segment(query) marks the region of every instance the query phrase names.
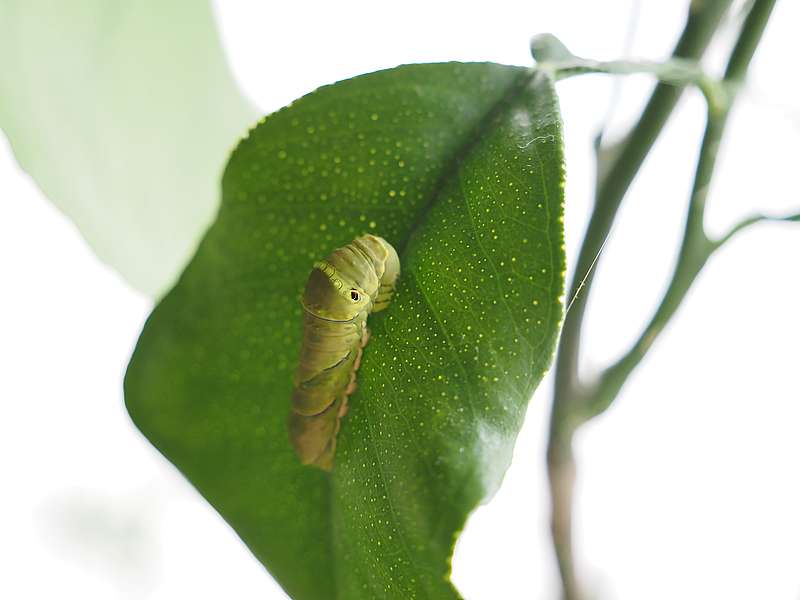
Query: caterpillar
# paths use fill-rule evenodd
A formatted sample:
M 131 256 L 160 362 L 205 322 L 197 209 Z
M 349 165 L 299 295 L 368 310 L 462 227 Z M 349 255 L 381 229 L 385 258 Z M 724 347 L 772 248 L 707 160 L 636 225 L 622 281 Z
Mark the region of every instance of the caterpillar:
M 302 463 L 328 471 L 333 469 L 337 435 L 341 419 L 347 412 L 349 395 L 356 389 L 356 372 L 359 367 L 363 350 L 370 337 L 366 324 L 368 314 L 386 309 L 390 303 L 400 269 L 399 257 L 394 248 L 381 237 L 367 234 L 356 238 L 353 242 L 335 250 L 324 260 L 315 262 L 301 299 L 304 329 L 299 363 L 295 373 L 288 428 L 290 441 Z

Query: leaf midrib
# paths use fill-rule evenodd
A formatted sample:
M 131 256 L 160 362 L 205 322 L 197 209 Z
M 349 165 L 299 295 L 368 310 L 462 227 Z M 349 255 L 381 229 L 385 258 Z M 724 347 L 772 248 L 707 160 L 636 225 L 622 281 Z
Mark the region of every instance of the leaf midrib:
M 404 240 L 396 245 L 402 263 L 408 247 L 439 200 L 442 191 L 454 176 L 457 177 L 462 159 L 470 154 L 481 141 L 483 133 L 489 130 L 496 119 L 511 108 L 511 102 L 534 78 L 538 71 L 534 68 L 508 67 L 522 70 L 503 94 L 483 115 L 446 160 L 440 174 L 431 190 L 429 199 L 420 208 Z M 392 504 L 391 494 L 385 479 L 382 460 L 373 443 L 373 427 L 371 419 L 367 417 L 370 439 L 382 484 L 403 549 L 420 583 L 427 580 L 427 573 L 423 573 L 416 564 L 408 548 L 400 521 L 397 517 Z M 336 561 L 338 554 L 335 547 L 334 514 L 333 504 L 335 500 L 332 488 L 331 476 L 328 476 L 326 486 L 329 497 L 329 543 L 331 547 L 331 555 Z M 332 567 L 332 576 L 337 596 L 342 592 L 337 581 L 337 569 Z M 452 351 L 453 345 L 437 316 L 436 320 Z M 466 377 L 466 370 L 455 352 L 457 364 Z M 423 294 L 426 304 L 434 311 L 431 301 Z M 427 587 L 420 589 L 426 594 L 425 598 L 430 598 Z M 451 587 L 457 596 L 462 597 L 451 583 Z M 467 385 L 468 393 L 472 398 L 473 390 Z M 474 412 L 474 397 L 469 405 Z M 452 544 L 449 552 L 452 558 Z

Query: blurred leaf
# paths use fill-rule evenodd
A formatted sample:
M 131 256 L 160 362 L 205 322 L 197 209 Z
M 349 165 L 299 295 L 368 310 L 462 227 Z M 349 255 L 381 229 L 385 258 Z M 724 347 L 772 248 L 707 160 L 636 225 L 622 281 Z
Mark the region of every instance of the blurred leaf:
M 180 281 L 153 312 L 141 336 L 126 376 L 126 402 L 134 422 L 215 506 L 294 599 L 456 598 L 448 577 L 453 543 L 471 509 L 494 493 L 507 468 L 528 401 L 551 360 L 561 319 L 564 260 L 562 212 L 563 180 L 560 116 L 551 80 L 540 72 L 491 64 L 409 65 L 352 79 L 322 89 L 267 118 L 237 147 L 224 174 L 221 212 Z M 289 446 L 286 429 L 293 374 L 301 337 L 301 310 L 298 300 L 313 262 L 366 230 L 385 236 L 400 252 L 403 270 L 393 306 L 369 319 L 372 334 L 339 439 L 337 465 L 332 475 L 299 465 Z
M 225 62 L 208 3 L 105 0 L 62 2 L 39 0 L 4 0 L 0 14 L 0 123 L 22 168 L 28 171 L 47 197 L 74 221 L 98 256 L 116 269 L 135 287 L 152 295 L 163 291 L 172 283 L 191 256 L 205 228 L 210 224 L 218 205 L 218 179 L 231 148 L 257 114 L 240 95 Z

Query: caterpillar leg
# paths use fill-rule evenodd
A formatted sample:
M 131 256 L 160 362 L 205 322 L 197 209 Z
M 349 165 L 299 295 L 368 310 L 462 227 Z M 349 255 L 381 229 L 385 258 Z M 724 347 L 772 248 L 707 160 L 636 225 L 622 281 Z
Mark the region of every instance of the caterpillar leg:
M 363 353 L 363 347 L 358 347 L 356 357 L 354 361 L 353 366 L 351 373 L 349 382 L 344 392 L 345 398 L 355 392 L 357 388 L 357 380 L 356 373 L 360 365 L 361 358 Z
M 349 383 L 344 392 L 343 400 L 339 412 L 339 418 L 344 417 L 348 411 L 348 396 L 353 393 L 354 393 L 357 388 L 357 381 L 356 372 L 360 364 L 361 357 L 363 352 L 363 348 L 359 348 L 357 354 L 354 364 Z
M 361 335 L 360 346 L 357 350 L 357 354 L 353 363 L 350 380 L 345 390 L 345 396 L 348 396 L 357 390 L 357 384 L 356 373 L 360 366 L 360 364 L 363 354 L 363 349 L 369 341 L 370 332 L 365 323 L 362 323 L 362 331 Z M 345 409 L 345 415 L 346 413 L 346 407 Z

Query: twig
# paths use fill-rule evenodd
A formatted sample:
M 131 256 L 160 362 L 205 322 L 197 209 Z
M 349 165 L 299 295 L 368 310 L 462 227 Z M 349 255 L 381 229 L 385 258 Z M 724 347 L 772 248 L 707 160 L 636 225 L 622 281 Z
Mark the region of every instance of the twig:
M 641 361 L 678 309 L 698 275 L 712 254 L 739 230 L 769 218 L 760 216 L 742 221 L 720 240 L 711 241 L 704 230 L 705 207 L 707 196 L 730 111 L 740 83 L 745 74 L 776 0 L 756 0 L 744 23 L 730 57 L 723 81 L 727 84 L 728 96 L 723 104 L 708 105 L 707 122 L 696 169 L 683 238 L 676 266 L 662 300 L 651 319 L 637 340 L 621 359 L 604 371 L 588 396 L 583 418 L 588 419 L 603 413 L 611 404 L 632 372 Z M 796 220 L 797 216 L 793 215 L 783 220 Z
M 569 296 L 575 300 L 570 313 L 565 320 L 556 362 L 556 376 L 547 455 L 552 507 L 551 520 L 552 536 L 562 582 L 564 600 L 578 600 L 583 597 L 575 571 L 571 530 L 575 465 L 572 453 L 572 439 L 574 431 L 586 418 L 585 407 L 591 403 L 589 390 L 580 383 L 578 366 L 581 342 L 581 328 L 594 276 L 590 266 L 595 260 L 613 224 L 622 199 L 673 110 L 681 94 L 681 88 L 659 82 L 637 123 L 614 154 L 603 160 L 599 152 L 598 179 L 594 208 L 580 249 Z M 685 28 L 673 52 L 673 59 L 697 60 L 701 57 L 732 1 L 728 0 L 692 1 Z M 567 54 L 547 57 L 554 60 L 570 59 Z M 576 294 L 582 288 L 583 294 Z
M 741 231 L 754 225 L 764 222 L 800 222 L 800 213 L 781 216 L 775 216 L 758 214 L 747 217 L 730 228 L 728 232 L 713 242 L 717 248 L 728 242 L 732 238 Z

